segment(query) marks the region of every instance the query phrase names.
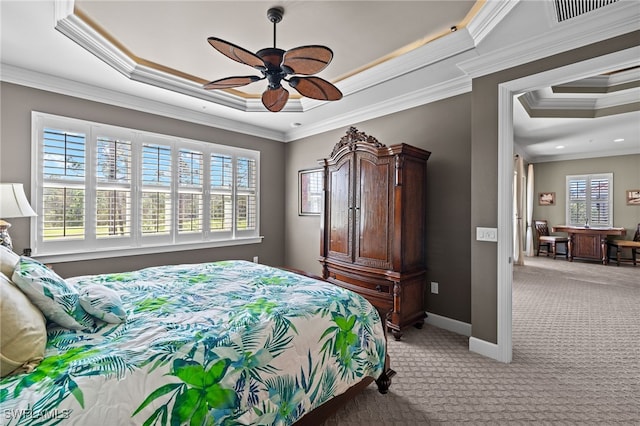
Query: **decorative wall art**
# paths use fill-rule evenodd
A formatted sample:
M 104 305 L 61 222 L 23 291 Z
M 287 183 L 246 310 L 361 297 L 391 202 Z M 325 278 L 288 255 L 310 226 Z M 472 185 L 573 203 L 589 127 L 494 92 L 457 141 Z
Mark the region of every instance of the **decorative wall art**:
M 631 190 L 627 190 L 626 193 L 626 203 L 627 205 L 631 205 L 640 206 L 640 189 L 635 189 Z
M 538 204 L 541 206 L 550 206 L 555 205 L 555 192 L 541 192 L 539 193 L 538 194 Z
M 307 215 L 319 215 L 321 212 L 323 201 L 323 176 L 322 169 L 310 169 L 308 170 L 301 170 L 298 172 L 299 176 L 299 210 L 298 214 L 302 216 Z

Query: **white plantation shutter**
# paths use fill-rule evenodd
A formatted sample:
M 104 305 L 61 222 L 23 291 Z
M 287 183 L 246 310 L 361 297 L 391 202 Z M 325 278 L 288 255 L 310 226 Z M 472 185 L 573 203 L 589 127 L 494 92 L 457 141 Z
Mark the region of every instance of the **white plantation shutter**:
M 142 144 L 142 183 L 141 206 L 141 231 L 143 235 L 169 235 L 172 229 L 172 195 L 171 191 L 172 175 L 172 159 L 170 146 L 154 144 Z
M 97 137 L 96 164 L 96 238 L 127 237 L 131 236 L 132 194 L 131 180 L 132 152 L 131 141 L 107 137 Z
M 610 213 L 611 211 L 610 207 L 612 203 L 610 201 L 610 185 L 611 179 L 599 177 L 595 177 L 591 179 L 590 204 L 590 222 L 592 226 L 611 226 L 612 220 Z
M 130 249 L 132 254 L 174 250 L 176 246 L 212 243 L 217 246 L 230 244 L 238 238 L 251 243 L 259 241 L 259 152 L 209 143 L 183 139 L 34 112 L 33 123 L 34 172 L 32 194 L 32 203 L 38 215 L 32 222 L 32 247 L 34 256 L 112 252 L 119 255 Z
M 233 192 L 233 170 L 232 157 L 228 155 L 212 153 L 210 160 L 210 228 L 211 232 L 220 233 L 232 231 L 233 215 L 233 204 L 232 200 Z
M 43 132 L 41 149 L 42 179 L 42 198 L 44 202 L 39 214 L 41 218 L 41 238 L 45 241 L 58 240 L 81 239 L 85 238 L 85 189 L 86 167 L 86 134 L 50 128 L 45 128 Z
M 237 158 L 236 177 L 236 229 L 239 231 L 252 231 L 256 229 L 257 221 L 257 206 L 256 187 L 257 183 L 256 174 L 256 161 L 251 158 Z
M 567 188 L 567 197 L 566 216 L 568 225 L 573 226 L 581 226 L 588 225 L 592 227 L 609 227 L 613 226 L 613 218 L 612 211 L 613 201 L 611 197 L 613 181 L 613 173 L 607 173 L 605 174 L 579 175 L 567 176 L 566 180 Z
M 203 153 L 184 149 L 179 151 L 178 190 L 178 233 L 193 232 L 201 232 L 203 228 Z

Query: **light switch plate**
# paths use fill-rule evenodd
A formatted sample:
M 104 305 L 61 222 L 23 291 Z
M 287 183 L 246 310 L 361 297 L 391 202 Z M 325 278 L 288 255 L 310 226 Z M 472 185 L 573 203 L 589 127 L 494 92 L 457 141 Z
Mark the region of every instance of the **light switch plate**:
M 477 241 L 484 241 L 497 242 L 497 228 L 493 228 L 477 227 L 476 230 L 476 237 Z

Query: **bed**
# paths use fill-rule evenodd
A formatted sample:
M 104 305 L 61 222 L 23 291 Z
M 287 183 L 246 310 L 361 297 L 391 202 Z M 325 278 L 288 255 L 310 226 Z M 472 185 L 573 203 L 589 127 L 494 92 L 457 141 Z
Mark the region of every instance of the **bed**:
M 0 404 L 4 424 L 153 425 L 177 424 L 264 425 L 318 424 L 338 406 L 375 380 L 381 393 L 387 393 L 392 373 L 386 351 L 386 336 L 379 312 L 359 295 L 322 281 L 286 270 L 244 261 L 217 262 L 153 267 L 131 272 L 75 277 L 63 280 L 81 294 L 87 289 L 105 289 L 118 297 L 121 322 L 100 320 L 85 312 L 75 318 L 83 325 L 71 329 L 47 322 L 45 357 L 28 372 L 6 376 L 0 380 Z M 20 278 L 16 267 L 14 283 Z

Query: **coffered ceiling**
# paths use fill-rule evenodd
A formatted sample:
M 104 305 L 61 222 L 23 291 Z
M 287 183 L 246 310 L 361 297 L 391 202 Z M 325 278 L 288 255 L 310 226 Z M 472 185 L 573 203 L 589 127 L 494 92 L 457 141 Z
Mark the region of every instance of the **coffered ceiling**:
M 109 103 L 286 142 L 470 91 L 473 78 L 640 28 L 640 12 L 631 1 L 622 0 L 559 24 L 551 1 L 293 1 L 149 1 L 83 0 L 0 1 L 2 24 L 2 80 Z M 542 160 L 584 155 L 640 152 L 640 114 L 639 62 L 587 76 L 575 82 L 561 82 L 523 94 L 515 104 L 514 125 L 516 144 L 529 157 Z M 264 89 L 265 81 L 228 91 L 203 91 L 203 83 L 232 75 L 249 75 L 259 73 L 218 53 L 205 40 L 210 36 L 219 37 L 253 52 L 273 45 L 273 24 L 266 19 L 268 7 L 283 6 L 284 18 L 277 26 L 276 46 L 285 49 L 311 44 L 328 45 L 334 52 L 334 60 L 318 75 L 334 83 L 346 95 L 338 102 L 321 102 L 293 95 L 281 113 L 266 112 L 258 96 Z M 565 153 L 560 155 L 558 145 L 564 145 Z

